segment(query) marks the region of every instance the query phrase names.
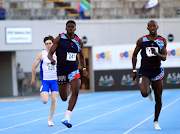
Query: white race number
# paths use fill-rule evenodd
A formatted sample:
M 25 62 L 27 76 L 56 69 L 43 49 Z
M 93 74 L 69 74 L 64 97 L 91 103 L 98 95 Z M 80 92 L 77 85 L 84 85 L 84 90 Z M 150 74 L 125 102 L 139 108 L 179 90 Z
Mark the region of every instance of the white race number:
M 77 53 L 67 52 L 67 56 L 66 60 L 69 61 L 76 61 L 76 59 Z
M 153 48 L 157 51 L 155 52 L 158 52 L 158 47 L 146 47 L 146 53 L 148 57 L 157 56 L 153 54 L 152 53 L 151 48 Z

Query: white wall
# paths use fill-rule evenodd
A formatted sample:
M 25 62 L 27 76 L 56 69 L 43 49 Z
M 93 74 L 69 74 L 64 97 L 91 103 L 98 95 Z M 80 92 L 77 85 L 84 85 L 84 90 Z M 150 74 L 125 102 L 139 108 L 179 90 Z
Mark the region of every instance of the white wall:
M 16 50 L 17 62 L 20 62 L 25 72 L 30 72 L 33 64 L 38 54 L 44 47 L 43 40 L 45 36 L 50 35 L 56 37 L 59 33 L 66 32 L 65 27 L 67 20 L 47 20 L 43 21 L 39 20 L 37 21 L 2 21 L 0 29 L 1 40 L 1 44 L 0 51 L 11 51 Z M 114 45 L 118 45 L 135 44 L 138 38 L 148 33 L 147 24 L 150 19 L 140 19 L 134 20 L 130 19 L 126 20 L 122 19 L 123 20 L 76 20 L 77 26 L 76 34 L 81 38 L 85 35 L 88 39 L 88 43 L 84 46 L 95 46 Z M 5 44 L 5 27 L 32 27 L 32 44 Z M 170 33 L 174 35 L 174 42 L 180 42 L 179 34 L 180 28 L 180 19 L 155 19 L 158 23 L 159 26 L 158 33 L 159 34 L 166 38 Z M 39 71 L 39 66 L 36 70 Z
M 84 36 L 87 36 L 88 40 L 87 44 L 84 46 L 97 46 L 101 45 L 122 44 L 132 44 L 136 42 L 138 38 L 146 34 L 148 34 L 147 28 L 147 24 L 150 19 L 140 19 L 134 20 L 130 19 L 126 20 L 122 19 L 123 20 L 76 20 L 77 26 L 76 34 L 81 38 Z M 0 33 L 1 37 L 1 46 L 0 51 L 4 51 L 27 50 L 39 50 L 44 48 L 43 38 L 48 35 L 51 35 L 55 37 L 60 33 L 65 32 L 65 25 L 67 21 L 68 20 L 46 20 L 40 21 L 42 20 L 34 21 L 11 21 L 5 20 L 7 21 L 1 21 Z M 32 44 L 6 44 L 5 41 L 5 28 L 7 27 L 32 27 Z M 174 42 L 180 42 L 179 34 L 180 28 L 180 19 L 154 19 L 158 22 L 160 29 L 159 27 L 158 33 L 166 38 L 167 38 L 168 34 L 172 33 L 174 36 Z

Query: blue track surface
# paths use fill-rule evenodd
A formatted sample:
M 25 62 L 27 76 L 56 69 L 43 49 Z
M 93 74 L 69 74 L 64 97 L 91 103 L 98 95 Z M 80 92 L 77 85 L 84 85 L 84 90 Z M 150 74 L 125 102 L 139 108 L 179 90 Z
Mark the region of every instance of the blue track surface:
M 153 123 L 154 113 L 154 109 L 155 101 L 151 102 L 146 98 L 142 97 L 139 91 L 119 92 L 110 92 L 92 93 L 84 95 L 80 95 L 74 110 L 72 113 L 70 122 L 72 123 L 73 127 L 69 129 L 64 126 L 61 122 L 65 115 L 67 109 L 68 101 L 62 102 L 60 98 L 58 98 L 56 111 L 53 119 L 54 127 L 48 127 L 47 122 L 48 120 L 51 102 L 49 101 L 46 105 L 42 104 L 41 99 L 37 99 L 33 100 L 25 101 L 0 102 L 0 134 L 54 134 L 58 133 L 77 134 L 180 134 L 180 94 L 180 90 L 164 90 L 162 99 L 163 105 L 162 110 L 159 119 L 159 123 L 162 130 L 158 131 L 154 129 Z

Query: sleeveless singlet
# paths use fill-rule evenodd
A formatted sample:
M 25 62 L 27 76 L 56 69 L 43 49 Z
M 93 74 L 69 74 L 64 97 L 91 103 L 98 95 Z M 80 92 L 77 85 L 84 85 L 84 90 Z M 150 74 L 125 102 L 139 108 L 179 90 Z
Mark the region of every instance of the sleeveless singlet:
M 57 59 L 57 67 L 59 68 L 66 69 L 70 69 L 74 68 L 74 69 L 78 68 L 79 61 L 78 60 L 77 55 L 80 51 L 81 50 L 81 46 L 79 42 L 80 39 L 79 38 L 75 33 L 75 35 L 74 39 L 68 39 L 63 32 L 61 35 L 60 33 L 61 38 L 60 38 L 58 46 L 56 51 Z
M 152 53 L 151 48 L 153 48 L 157 51 L 156 52 L 160 53 L 162 49 L 164 46 L 163 37 L 162 37 L 158 35 L 158 38 L 154 40 L 153 41 L 148 39 L 147 36 L 148 35 L 146 35 L 142 37 L 141 51 L 141 55 L 142 59 L 141 60 L 141 67 L 152 68 L 157 68 L 161 66 L 161 62 L 157 56 L 153 54 Z
M 41 79 L 44 80 L 57 80 L 57 76 L 56 65 L 52 65 L 50 60 L 49 60 L 47 56 L 49 54 L 45 51 L 47 50 L 42 50 L 42 59 L 40 67 L 40 71 Z M 56 56 L 57 55 L 53 54 L 53 58 L 56 62 Z

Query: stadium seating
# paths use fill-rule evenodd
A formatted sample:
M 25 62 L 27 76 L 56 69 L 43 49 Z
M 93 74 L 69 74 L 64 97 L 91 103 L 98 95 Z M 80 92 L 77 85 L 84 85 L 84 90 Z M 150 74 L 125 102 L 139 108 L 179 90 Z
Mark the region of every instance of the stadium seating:
M 91 0 L 91 2 L 92 10 L 87 10 L 86 9 L 85 14 L 87 18 L 100 19 L 128 19 L 149 18 L 179 18 L 180 16 L 177 12 L 180 8 L 180 0 L 161 0 L 160 7 L 152 9 L 151 11 L 146 14 L 144 14 L 141 10 L 146 1 L 142 0 Z M 7 19 L 12 20 L 10 19 L 21 20 L 35 20 L 40 19 L 38 20 L 47 19 L 68 19 L 73 18 L 78 19 L 80 18 L 78 12 L 76 11 L 79 1 L 80 0 L 7 0 L 3 2 L 4 4 L 4 8 L 6 8 L 7 12 Z

